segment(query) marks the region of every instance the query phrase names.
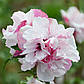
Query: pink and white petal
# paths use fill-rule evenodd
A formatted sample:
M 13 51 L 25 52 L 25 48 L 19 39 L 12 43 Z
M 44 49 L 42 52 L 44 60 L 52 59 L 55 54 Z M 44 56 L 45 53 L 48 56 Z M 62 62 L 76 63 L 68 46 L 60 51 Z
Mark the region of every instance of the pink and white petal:
M 28 25 L 26 25 L 20 28 L 20 32 L 24 32 L 23 33 L 29 29 L 32 29 L 32 26 Z
M 63 60 L 65 61 L 64 68 L 65 66 L 66 70 L 69 70 L 70 69 L 72 65 L 71 60 L 67 59 Z
M 32 52 L 33 53 L 28 53 L 25 58 L 26 61 L 32 63 L 39 61 L 45 58 L 47 54 L 46 53 L 41 51 L 37 51 L 36 53 Z
M 66 56 L 65 54 L 64 58 L 69 59 L 74 62 L 78 62 L 80 59 L 79 53 L 74 47 L 70 45 L 69 48 L 67 48 L 69 47 L 65 48 L 69 50 L 66 52 L 65 51 Z
M 80 60 L 79 53 L 77 50 L 72 50 L 74 49 L 70 50 L 68 51 L 70 52 L 66 52 L 66 56 L 63 58 L 66 58 L 72 60 L 74 62 L 78 62 Z
M 53 61 L 51 62 L 51 66 L 50 66 L 52 71 L 53 71 L 54 76 L 56 77 L 60 77 L 65 74 L 67 70 L 65 66 L 63 65 L 68 63 L 65 62 L 67 61 L 61 60 L 56 60 L 58 61 Z
M 67 13 L 63 10 L 61 10 L 61 13 L 64 20 L 67 25 L 69 25 L 69 17 Z
M 16 36 L 15 38 L 13 34 L 12 36 L 7 39 L 6 40 L 6 46 L 10 48 L 11 46 L 15 46 L 17 43 L 17 41 Z M 12 38 L 11 39 L 11 37 L 12 37 Z
M 48 15 L 39 9 L 32 9 L 33 12 L 34 10 L 34 17 L 43 17 L 48 18 Z
M 8 37 L 14 33 L 14 29 L 13 26 L 10 25 L 9 27 L 8 25 L 6 30 L 4 29 L 2 29 L 2 32 L 4 36 L 3 38 L 7 39 Z
M 60 68 L 59 70 L 59 68 L 54 72 L 55 76 L 55 77 L 59 77 L 63 76 L 66 72 L 66 70 Z
M 70 45 L 74 47 L 74 49 L 77 49 L 76 44 L 74 37 L 75 36 L 72 36 L 67 40 L 69 44 Z
M 61 10 L 61 13 L 64 19 L 66 24 L 73 26 L 77 24 L 74 23 L 77 21 L 78 22 L 79 21 L 78 18 L 80 15 L 80 14 L 79 10 L 75 7 L 70 7 L 66 13 L 64 10 Z M 73 20 L 73 18 L 74 18 L 74 19 Z M 77 18 L 77 19 L 76 20 L 76 18 Z
M 59 24 L 57 29 L 56 30 L 56 37 L 60 36 L 61 35 L 65 36 L 66 34 L 64 25 L 60 24 Z
M 34 53 L 34 52 L 27 54 L 25 58 L 26 61 L 32 63 L 30 64 L 37 62 L 38 59 L 36 57 Z
M 28 41 L 32 40 L 33 39 L 40 38 L 40 35 L 32 29 L 29 29 L 23 33 L 23 38 Z
M 9 25 L 8 27 L 7 25 L 6 31 L 10 32 L 14 32 L 15 30 L 15 28 L 13 26 Z
M 61 10 L 61 12 L 62 16 L 68 18 L 69 20 L 80 14 L 78 9 L 75 7 L 70 7 L 66 13 L 64 10 Z
M 36 42 L 33 40 L 29 42 L 27 42 L 24 44 L 24 48 L 29 49 L 36 49 L 37 46 L 38 48 L 37 42 Z
M 78 15 L 75 16 L 73 15 L 73 18 L 70 18 L 70 26 L 74 27 L 75 29 L 78 29 L 78 28 L 81 29 L 81 28 L 84 28 L 84 14 L 83 13 L 79 13 Z M 74 18 L 74 19 L 73 18 Z
M 35 65 L 36 64 L 32 64 L 28 62 L 23 58 L 19 58 L 19 62 L 23 65 L 21 65 L 21 70 L 24 71 L 31 70 Z
M 30 80 L 26 83 L 29 84 L 46 84 L 42 82 L 41 82 L 38 80 L 34 78 Z
M 6 39 L 6 46 L 9 47 L 13 46 L 17 44 L 17 38 L 16 34 L 13 34 L 15 33 L 7 30 L 9 29 L 5 30 L 4 29 L 2 30 L 4 37 L 2 37 Z
M 42 11 L 39 9 L 31 9 L 30 11 L 26 13 L 25 18 L 27 21 L 27 23 L 31 25 L 33 20 L 34 20 L 35 17 L 43 17 L 48 18 L 47 14 Z
M 67 45 L 64 46 L 64 45 L 60 48 L 62 49 L 57 50 L 57 56 L 60 56 L 64 58 L 64 59 L 68 59 L 74 62 L 78 62 L 80 60 L 79 53 L 73 46 L 69 45 L 65 46 Z
M 36 31 L 40 37 L 44 38 L 44 40 L 47 36 L 48 38 L 48 30 L 49 24 L 49 20 L 46 18 L 44 18 L 38 17 L 34 19 L 33 24 L 34 31 Z
M 15 25 L 16 24 L 20 24 L 20 22 L 24 19 L 25 13 L 20 11 L 16 12 L 15 12 L 11 18 L 13 19 Z
M 50 39 L 50 44 L 49 44 L 51 48 L 56 49 L 58 45 L 58 39 L 53 37 L 51 38 Z
M 80 29 L 79 32 L 76 28 L 77 35 L 76 33 L 76 40 L 80 43 L 82 43 L 84 40 L 84 29 Z
M 22 38 L 23 32 L 19 32 L 21 31 L 17 32 L 17 34 L 18 46 L 20 49 L 24 50 L 24 46 L 22 45 L 24 45 L 26 41 L 23 37 Z
M 27 20 L 27 24 L 31 25 L 34 18 L 34 11 L 33 13 L 32 9 L 28 12 L 27 12 L 24 19 Z
M 49 18 L 49 26 L 50 24 L 48 31 L 50 35 L 51 36 L 57 35 L 56 34 L 57 30 L 56 29 L 58 28 L 58 24 L 56 19 Z
M 53 72 L 48 69 L 48 65 L 44 63 L 40 63 L 39 61 L 37 68 L 37 75 L 39 79 L 40 80 L 49 82 L 53 80 L 54 80 Z
M 63 18 L 66 17 L 68 18 L 68 14 L 63 10 L 61 10 L 61 13 Z
M 23 55 L 35 52 L 37 50 L 35 49 L 31 49 L 33 48 L 29 49 L 25 49 L 20 55 Z
M 69 15 L 69 19 L 75 17 L 75 16 L 80 14 L 79 10 L 75 7 L 70 7 L 67 12 Z
M 68 35 L 68 36 L 72 36 L 74 32 L 74 28 L 70 28 L 70 27 L 66 29 L 65 30 Z
M 32 27 L 27 25 L 27 26 L 22 27 L 20 30 L 20 31 L 17 32 L 17 35 L 18 45 L 20 49 L 24 49 L 23 45 L 24 45 L 26 41 L 23 37 L 24 32 L 27 31 L 27 30 L 32 28 Z
M 37 51 L 35 57 L 36 59 L 40 61 L 40 60 L 44 59 L 47 55 L 47 53 L 43 51 Z
M 25 51 L 24 49 L 23 53 L 20 54 L 26 54 L 30 53 L 35 52 L 37 47 L 38 47 L 37 42 L 36 42 L 32 40 L 32 41 L 29 42 L 29 41 L 24 44 Z

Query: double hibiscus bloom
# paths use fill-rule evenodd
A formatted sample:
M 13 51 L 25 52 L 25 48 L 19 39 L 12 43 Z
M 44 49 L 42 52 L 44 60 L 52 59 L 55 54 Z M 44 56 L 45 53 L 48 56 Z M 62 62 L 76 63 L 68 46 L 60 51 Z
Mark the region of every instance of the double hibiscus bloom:
M 58 24 L 56 19 L 50 18 L 48 18 L 48 15 L 40 10 L 38 9 L 31 9 L 30 11 L 25 14 L 24 12 L 18 11 L 20 12 L 15 12 L 11 18 L 13 19 L 13 25 L 8 26 L 6 30 L 4 29 L 3 28 L 3 33 L 4 37 L 2 37 L 6 39 L 6 46 L 11 49 L 10 50 L 11 54 L 16 57 L 19 56 L 17 57 L 25 56 L 21 58 L 18 58 L 20 63 L 22 64 L 21 66 L 21 70 L 24 71 L 30 70 L 35 67 L 37 68 L 37 76 L 40 80 L 44 81 L 48 81 L 48 82 L 53 80 L 55 76 L 56 77 L 59 77 L 65 74 L 70 68 L 72 64 L 72 60 L 73 62 L 77 62 L 80 60 L 79 53 L 77 50 L 77 49 L 73 35 L 74 31 L 74 29 L 72 28 L 67 28 L 66 30 L 62 24 Z M 14 46 L 15 46 L 18 45 L 18 48 L 21 50 L 15 50 L 11 47 Z

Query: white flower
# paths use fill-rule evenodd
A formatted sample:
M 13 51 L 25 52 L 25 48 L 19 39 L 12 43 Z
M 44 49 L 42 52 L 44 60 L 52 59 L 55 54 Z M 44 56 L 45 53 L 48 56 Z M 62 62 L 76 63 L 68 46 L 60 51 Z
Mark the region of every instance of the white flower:
M 6 39 L 6 45 L 12 50 L 10 51 L 15 57 L 18 56 L 24 56 L 23 58 L 19 58 L 19 62 L 21 63 L 21 70 L 24 71 L 30 70 L 36 66 L 37 70 L 37 75 L 40 80 L 49 82 L 54 80 L 54 77 L 59 77 L 65 74 L 70 68 L 72 64 L 72 62 L 78 62 L 80 60 L 79 53 L 77 50 L 75 42 L 73 35 L 74 31 L 74 29 L 72 28 L 65 29 L 63 25 L 57 23 L 56 19 L 48 18 L 47 14 L 46 14 L 40 10 L 36 9 L 32 9 L 27 13 L 26 14 L 22 12 L 15 12 L 12 17 L 12 18 L 14 22 L 13 26 L 8 26 L 6 30 L 3 30 L 3 34 L 5 39 Z M 17 44 L 18 44 L 18 48 L 22 51 L 12 49 L 11 47 L 16 45 Z M 36 81 L 35 79 L 34 81 Z M 40 84 L 39 82 L 38 84 Z
M 84 14 L 79 12 L 79 10 L 75 7 L 70 7 L 66 13 L 64 10 L 61 10 L 62 17 L 64 18 L 65 23 L 72 27 L 76 28 L 75 29 L 74 35 L 77 41 L 80 43 L 83 41 L 84 41 Z

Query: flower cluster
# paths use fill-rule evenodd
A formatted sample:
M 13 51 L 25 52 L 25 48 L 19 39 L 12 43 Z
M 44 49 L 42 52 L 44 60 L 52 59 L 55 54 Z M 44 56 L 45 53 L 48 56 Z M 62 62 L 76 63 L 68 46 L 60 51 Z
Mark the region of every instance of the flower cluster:
M 70 7 L 66 13 L 64 10 L 61 10 L 62 17 L 63 17 L 66 24 L 70 26 L 75 28 L 74 37 L 75 35 L 76 40 L 80 43 L 84 41 L 84 13 L 80 13 L 78 9 L 75 7 Z
M 6 46 L 10 48 L 11 50 L 10 49 L 11 55 L 12 53 L 14 57 L 20 56 L 21 57 L 22 55 L 22 58 L 18 58 L 20 63 L 22 64 L 21 66 L 21 70 L 24 71 L 30 70 L 35 67 L 37 68 L 37 76 L 40 80 L 49 82 L 50 80 L 51 82 L 54 78 L 55 77 L 59 77 L 65 74 L 70 68 L 72 64 L 72 62 L 77 62 L 80 60 L 79 53 L 77 50 L 77 49 L 73 35 L 74 31 L 74 29 L 72 28 L 67 28 L 66 30 L 62 24 L 58 24 L 56 19 L 50 18 L 48 18 L 48 15 L 40 10 L 38 9 L 31 9 L 30 11 L 25 14 L 24 12 L 18 11 L 20 12 L 15 12 L 12 17 L 14 23 L 13 26 L 8 26 L 6 30 L 4 29 L 3 28 L 3 33 L 4 37 L 2 37 L 6 39 Z M 17 45 L 19 49 L 20 50 L 15 50 L 11 47 Z

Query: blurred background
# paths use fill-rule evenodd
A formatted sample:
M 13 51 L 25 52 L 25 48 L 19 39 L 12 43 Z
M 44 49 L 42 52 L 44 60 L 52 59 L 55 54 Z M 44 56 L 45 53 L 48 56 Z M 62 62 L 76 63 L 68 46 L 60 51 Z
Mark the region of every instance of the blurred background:
M 9 54 L 9 50 L 5 45 L 5 40 L 2 39 L 2 28 L 6 28 L 8 26 L 6 25 L 11 25 L 13 23 L 10 17 L 12 16 L 13 12 L 17 11 L 21 10 L 19 11 L 24 11 L 25 13 L 31 9 L 35 9 L 36 8 L 40 9 L 48 14 L 49 17 L 55 18 L 57 19 L 59 23 L 63 23 L 63 24 L 65 23 L 61 21 L 63 21 L 60 13 L 60 9 L 62 9 L 67 10 L 70 6 L 74 6 L 78 7 L 80 11 L 84 12 L 84 0 L 0 0 L 0 84 L 24 84 L 23 82 L 27 79 L 25 78 L 29 75 L 25 72 L 26 73 L 22 73 L 20 69 L 20 65 L 16 59 L 11 60 L 7 62 L 7 58 L 8 60 L 11 56 L 10 52 Z M 57 84 L 84 84 L 84 41 L 82 44 L 78 44 L 77 42 L 78 49 L 80 53 L 81 58 L 80 62 L 76 63 L 73 63 L 73 65 L 69 71 L 68 70 L 67 74 L 60 78 L 57 78 Z M 21 81 L 22 80 L 24 81 Z

